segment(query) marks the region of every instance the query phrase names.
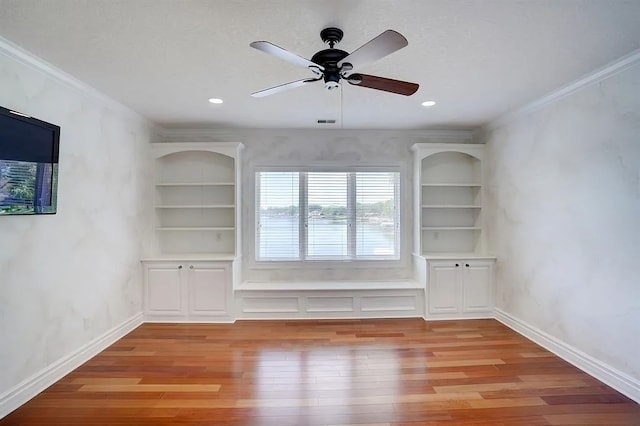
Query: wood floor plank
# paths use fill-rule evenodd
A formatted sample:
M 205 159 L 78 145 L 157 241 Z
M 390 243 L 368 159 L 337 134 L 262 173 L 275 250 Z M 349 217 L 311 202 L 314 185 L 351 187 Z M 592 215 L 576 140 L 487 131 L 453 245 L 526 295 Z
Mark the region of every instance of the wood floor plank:
M 72 380 L 72 383 L 76 384 L 87 385 L 135 385 L 139 383 L 143 378 L 130 378 L 108 377 L 103 378 L 93 377 L 81 377 Z
M 234 324 L 143 324 L 2 420 L 0 426 L 102 425 L 190 425 L 315 426 L 320 425 L 427 426 L 431 425 L 468 426 L 640 425 L 640 405 L 493 320 L 440 321 L 432 323 L 419 319 L 388 319 L 378 320 L 239 321 Z
M 636 425 L 640 424 L 640 418 L 637 414 L 623 413 L 611 413 L 603 414 L 595 413 L 593 414 L 568 414 L 548 415 L 543 417 L 552 425 L 577 425 L 581 426 L 602 425 L 610 426 L 619 425 Z
M 515 398 L 493 399 L 488 399 L 472 400 L 468 401 L 471 408 L 491 408 L 510 407 L 514 407 L 535 406 L 546 405 L 546 402 L 542 398 L 538 397 L 529 397 L 527 398 Z
M 222 386 L 218 384 L 88 384 L 81 387 L 78 391 L 81 392 L 218 392 Z

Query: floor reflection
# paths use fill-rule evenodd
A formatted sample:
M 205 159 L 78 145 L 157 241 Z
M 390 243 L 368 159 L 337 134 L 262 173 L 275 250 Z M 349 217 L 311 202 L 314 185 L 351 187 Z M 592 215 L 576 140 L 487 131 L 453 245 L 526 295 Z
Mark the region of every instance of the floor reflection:
M 247 371 L 244 378 L 253 378 L 253 397 L 245 402 L 256 407 L 259 416 L 296 416 L 304 424 L 303 418 L 320 415 L 338 416 L 340 421 L 349 422 L 352 415 L 357 414 L 359 419 L 368 412 L 372 421 L 393 414 L 395 398 L 402 386 L 401 379 L 401 357 L 397 349 L 381 347 L 375 344 L 355 347 L 343 346 L 338 347 L 316 346 L 290 348 L 286 350 L 274 349 L 265 349 L 258 354 L 253 372 Z

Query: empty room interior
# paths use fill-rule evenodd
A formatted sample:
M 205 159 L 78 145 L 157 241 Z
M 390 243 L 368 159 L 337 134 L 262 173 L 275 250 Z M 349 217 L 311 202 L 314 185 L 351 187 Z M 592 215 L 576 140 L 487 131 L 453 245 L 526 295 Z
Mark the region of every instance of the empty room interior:
M 183 0 L 0 0 L 0 425 L 530 425 L 640 425 L 640 0 L 349 0 Z

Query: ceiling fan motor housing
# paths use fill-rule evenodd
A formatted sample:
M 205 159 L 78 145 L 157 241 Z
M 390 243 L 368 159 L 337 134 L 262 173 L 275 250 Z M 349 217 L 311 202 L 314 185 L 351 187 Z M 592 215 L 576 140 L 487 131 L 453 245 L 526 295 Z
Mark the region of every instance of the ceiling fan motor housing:
M 338 67 L 337 63 L 344 58 L 349 55 L 349 53 L 339 49 L 330 48 L 317 52 L 311 59 L 311 61 L 324 67 L 324 76 L 325 88 L 332 90 L 339 87 L 339 81 L 341 77 L 340 73 L 341 69 Z
M 340 86 L 339 82 L 341 77 L 341 70 L 338 66 L 337 63 L 349 55 L 349 53 L 333 47 L 342 40 L 343 35 L 343 31 L 337 28 L 331 27 L 322 30 L 320 34 L 322 41 L 330 45 L 329 49 L 322 50 L 313 55 L 311 61 L 322 66 L 324 69 L 323 76 L 325 84 L 325 88 L 329 90 L 334 90 Z

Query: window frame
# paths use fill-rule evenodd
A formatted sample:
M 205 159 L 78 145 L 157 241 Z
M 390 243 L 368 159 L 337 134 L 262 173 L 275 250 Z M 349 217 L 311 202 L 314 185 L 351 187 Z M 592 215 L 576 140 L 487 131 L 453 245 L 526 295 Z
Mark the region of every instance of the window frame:
M 361 266 L 367 268 L 373 266 L 396 267 L 404 264 L 403 248 L 405 243 L 403 233 L 405 213 L 403 208 L 404 180 L 403 169 L 399 166 L 290 166 L 254 167 L 252 172 L 255 194 L 253 209 L 254 250 L 251 262 L 259 268 L 280 267 L 299 267 L 305 265 L 340 267 L 341 264 L 346 267 Z M 397 173 L 395 193 L 395 215 L 396 219 L 395 242 L 395 256 L 388 258 L 365 256 L 357 257 L 356 229 L 348 230 L 348 250 L 351 257 L 308 257 L 307 234 L 305 227 L 307 226 L 308 196 L 307 173 Z M 260 230 L 259 223 L 261 190 L 258 177 L 262 172 L 278 172 L 299 173 L 299 209 L 301 213 L 298 219 L 298 227 L 299 259 L 294 259 L 259 259 L 260 241 Z M 356 180 L 354 175 L 353 181 L 347 184 L 347 199 L 349 222 L 357 229 L 357 218 Z

